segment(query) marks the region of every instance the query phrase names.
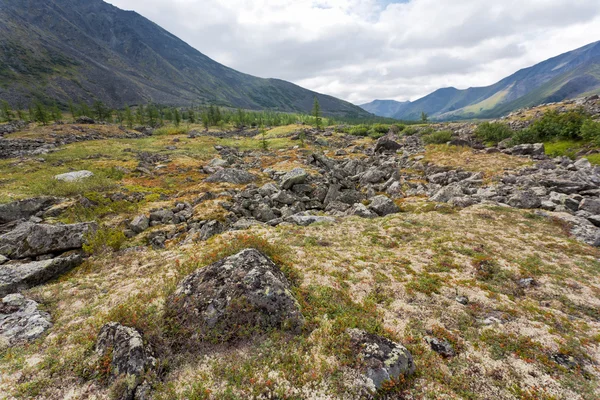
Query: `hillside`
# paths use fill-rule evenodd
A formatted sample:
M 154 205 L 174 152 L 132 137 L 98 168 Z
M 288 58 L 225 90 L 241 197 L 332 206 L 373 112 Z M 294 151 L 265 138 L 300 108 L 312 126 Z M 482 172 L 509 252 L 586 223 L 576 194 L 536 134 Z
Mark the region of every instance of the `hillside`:
M 581 48 L 547 60 L 532 67 L 521 70 L 491 86 L 472 88 L 461 90 L 452 87 L 440 89 L 409 104 L 396 102 L 395 106 L 399 107 L 399 111 L 392 115 L 384 115 L 399 119 L 419 120 L 422 112 L 426 112 L 432 118 L 443 120 L 498 117 L 518 109 L 550 102 L 555 102 L 600 92 L 600 42 L 596 42 Z M 375 112 L 382 112 L 370 103 L 360 107 Z M 388 103 L 388 109 L 395 105 Z
M 392 118 L 396 115 L 402 113 L 402 111 L 410 105 L 410 101 L 404 102 L 399 102 L 392 100 L 374 100 L 373 102 L 365 104 L 358 106 L 369 112 L 378 116 Z
M 150 21 L 134 12 L 121 10 L 100 0 L 28 0 L 20 1 L 0 0 L 0 98 L 8 101 L 14 106 L 30 104 L 34 99 L 48 100 L 55 99 L 64 104 L 70 99 L 74 102 L 100 100 L 113 107 L 152 102 L 168 105 L 184 105 L 206 103 L 249 109 L 264 109 L 282 111 L 309 112 L 316 95 L 325 115 L 369 117 L 367 113 L 358 107 L 330 96 L 315 93 L 288 82 L 275 79 L 262 79 L 241 73 L 217 63 Z

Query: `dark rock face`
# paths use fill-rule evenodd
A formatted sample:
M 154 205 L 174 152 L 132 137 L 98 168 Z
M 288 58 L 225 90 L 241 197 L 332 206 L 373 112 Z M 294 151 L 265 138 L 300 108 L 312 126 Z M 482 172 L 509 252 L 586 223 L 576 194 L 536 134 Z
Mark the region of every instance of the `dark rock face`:
M 84 243 L 84 237 L 87 233 L 96 229 L 96 225 L 92 223 L 85 223 L 66 225 L 35 224 L 31 222 L 26 222 L 19 225 L 13 230 L 0 236 L 0 254 L 13 259 L 32 257 L 53 253 L 58 253 L 81 248 Z
M 247 184 L 256 180 L 256 176 L 246 171 L 238 169 L 231 168 L 227 169 L 223 169 L 216 172 L 204 181 L 214 183 L 223 182 L 235 184 Z
M 156 368 L 156 360 L 149 346 L 144 346 L 143 339 L 140 333 L 135 328 L 127 327 L 115 322 L 110 322 L 102 327 L 98 336 L 96 346 L 96 352 L 99 357 L 103 357 L 112 353 L 111 366 L 111 375 L 114 379 L 119 378 L 125 378 L 127 381 L 127 388 L 119 394 L 118 400 L 142 399 L 147 389 L 142 382 L 143 376 L 145 373 Z
M 0 296 L 37 286 L 57 277 L 81 264 L 83 258 L 79 255 L 75 254 L 70 256 L 21 264 L 8 264 L 0 266 Z
M 11 294 L 1 299 L 0 305 L 0 349 L 31 341 L 39 337 L 48 329 L 52 326 L 49 314 L 38 309 L 38 303 L 32 300 L 27 299 L 20 294 Z
M 390 151 L 394 152 L 402 148 L 402 145 L 395 141 L 393 137 L 389 135 L 387 135 L 378 139 L 376 143 L 374 151 L 378 153 L 386 151 Z
M 59 200 L 53 197 L 42 197 L 38 198 L 33 198 L 0 205 L 0 224 L 3 224 L 21 219 L 27 219 L 36 214 L 49 208 L 59 202 Z
M 380 389 L 385 381 L 390 380 L 396 380 L 402 375 L 409 375 L 414 373 L 415 367 L 412 356 L 408 350 L 402 345 L 380 336 L 368 333 L 364 331 L 356 329 L 348 329 L 352 346 L 361 361 L 364 365 L 364 375 L 373 382 L 375 389 Z
M 241 252 L 198 270 L 184 279 L 167 301 L 166 310 L 167 320 L 174 322 L 189 341 L 200 341 L 204 339 L 212 339 L 227 341 L 272 329 L 285 329 L 296 331 L 300 329 L 304 322 L 299 306 L 291 291 L 288 280 L 278 267 L 267 257 L 255 249 L 246 249 Z

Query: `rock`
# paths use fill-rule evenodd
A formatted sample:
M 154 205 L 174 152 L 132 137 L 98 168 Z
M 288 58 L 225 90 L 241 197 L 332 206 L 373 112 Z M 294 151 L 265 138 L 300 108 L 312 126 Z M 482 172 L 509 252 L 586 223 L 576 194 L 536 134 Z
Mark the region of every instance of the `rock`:
M 84 238 L 87 233 L 94 231 L 98 226 L 94 223 L 84 223 L 65 225 L 36 224 L 31 222 L 26 222 L 19 225 L 13 230 L 0 236 L 0 254 L 10 258 L 15 259 L 38 256 L 51 253 L 61 253 L 69 250 L 80 249 L 84 243 Z
M 433 351 L 434 351 L 446 358 L 452 357 L 456 355 L 452 345 L 444 339 L 440 339 L 433 337 L 427 337 L 425 340 L 427 341 Z
M 229 165 L 229 162 L 225 160 L 217 158 L 215 158 L 211 160 L 208 165 L 214 168 L 225 167 Z
M 455 299 L 455 301 L 463 305 L 468 305 L 469 303 L 469 301 L 468 297 L 464 296 L 456 296 Z
M 82 171 L 78 171 L 66 173 L 54 176 L 54 179 L 61 181 L 68 182 L 76 182 L 93 176 L 94 174 L 90 171 L 84 170 L 80 170 Z
M 216 220 L 211 220 L 203 225 L 200 231 L 200 240 L 205 241 L 214 236 L 223 232 L 225 228 L 222 223 Z
M 258 193 L 263 197 L 269 197 L 274 194 L 278 192 L 279 192 L 279 188 L 272 183 L 267 183 L 258 189 Z
M 168 209 L 161 209 L 159 210 L 155 210 L 150 213 L 149 221 L 153 223 L 171 224 L 175 223 L 174 217 L 175 215 L 172 210 Z
M 360 203 L 356 203 L 347 211 L 347 215 L 353 215 L 358 216 L 364 218 L 376 218 L 377 214 L 374 212 L 368 209 L 364 204 Z
M 23 264 L 8 264 L 0 266 L 0 296 L 28 289 L 35 286 L 42 284 L 61 275 L 78 266 L 83 261 L 80 255 L 75 254 L 70 256 L 40 261 L 31 262 Z
M 536 283 L 534 279 L 532 278 L 521 278 L 523 279 L 519 279 L 517 283 L 519 287 L 525 289 L 535 285 Z
M 115 322 L 111 322 L 104 325 L 101 329 L 98 336 L 95 350 L 98 357 L 110 357 L 110 375 L 113 380 L 119 378 L 124 379 L 127 384 L 121 392 L 117 394 L 116 398 L 120 400 L 141 399 L 140 394 L 137 389 L 140 388 L 147 391 L 142 381 L 146 373 L 154 370 L 157 366 L 157 362 L 150 347 L 144 345 L 142 336 L 136 329 L 124 326 Z
M 431 201 L 442 202 L 447 202 L 451 199 L 457 197 L 462 197 L 464 194 L 463 189 L 461 185 L 457 183 L 453 183 L 440 189 L 431 197 Z
M 511 155 L 521 155 L 540 156 L 545 154 L 545 148 L 543 143 L 539 143 L 535 144 L 523 144 L 515 146 L 510 149 Z
M 50 315 L 46 312 L 39 310 L 39 305 L 34 301 L 26 298 L 20 294 L 11 294 L 2 298 L 0 305 L 0 350 L 37 339 L 39 337 L 52 326 L 50 319 Z
M 51 207 L 59 202 L 59 199 L 52 197 L 42 197 L 38 198 L 32 198 L 5 204 L 0 204 L 0 224 L 3 224 L 21 219 L 27 219 Z
M 386 172 L 377 167 L 372 167 L 362 174 L 360 181 L 363 185 L 371 183 L 372 184 L 378 183 L 383 181 L 387 176 Z
M 75 123 L 80 124 L 95 124 L 95 120 L 89 117 L 85 116 L 80 116 L 75 119 Z
M 377 154 L 386 151 L 390 151 L 395 152 L 403 147 L 401 145 L 392 139 L 394 138 L 390 135 L 386 135 L 378 139 L 375 146 L 374 150 Z
M 267 332 L 272 329 L 284 329 L 298 332 L 304 323 L 304 318 L 291 291 L 291 285 L 281 270 L 267 257 L 256 249 L 246 249 L 237 254 L 200 269 L 183 279 L 179 284 L 174 294 L 167 299 L 166 310 L 167 319 L 176 323 L 184 336 L 193 343 L 208 338 L 225 341 Z
M 594 215 L 587 218 L 594 226 L 599 227 L 600 227 L 600 215 Z M 0 259 L 0 264 L 2 264 L 2 262 Z
M 261 222 L 251 219 L 242 218 L 235 222 L 231 228 L 233 230 L 244 230 L 248 229 L 253 226 L 265 226 Z
M 590 169 L 592 168 L 592 164 L 585 158 L 580 158 L 582 159 L 577 160 L 574 164 L 575 167 L 580 170 L 583 169 Z
M 256 176 L 246 171 L 238 169 L 230 168 L 226 168 L 216 172 L 206 179 L 205 178 L 205 182 L 217 183 L 218 182 L 223 182 L 235 184 L 246 184 L 254 181 L 258 178 Z
M 526 190 L 518 192 L 508 199 L 508 204 L 512 207 L 523 209 L 533 209 L 541 207 L 541 201 L 539 197 L 535 195 L 536 194 L 531 191 Z
M 580 202 L 579 206 L 579 210 L 581 210 L 589 212 L 593 214 L 600 214 L 600 199 L 586 198 Z
M 289 216 L 284 219 L 286 222 L 290 222 L 302 226 L 307 226 L 316 223 L 331 223 L 335 222 L 335 218 L 331 217 L 311 215 L 303 212 Z
M 400 208 L 389 198 L 383 195 L 379 195 L 371 199 L 371 203 L 369 204 L 369 208 L 380 216 L 385 216 L 391 214 L 400 212 Z
M 300 168 L 296 168 L 291 171 L 285 174 L 281 179 L 281 186 L 283 190 L 290 189 L 293 185 L 298 184 L 304 183 L 308 176 L 308 173 L 304 169 Z
M 264 203 L 260 203 L 253 212 L 253 215 L 255 219 L 261 222 L 267 222 L 276 218 L 278 218 L 277 217 L 273 211 L 268 205 Z
M 392 380 L 398 380 L 401 376 L 405 376 L 413 374 L 415 370 L 415 365 L 411 354 L 405 347 L 386 338 L 357 329 L 347 329 L 350 339 L 351 347 L 361 362 L 362 371 L 367 378 L 371 380 L 376 390 L 380 389 L 385 381 Z
M 2 265 L 9 261 L 10 260 L 6 257 L 2 255 L 0 255 L 0 265 Z
M 140 215 L 136 217 L 135 217 L 131 223 L 130 222 L 130 227 L 132 231 L 139 234 L 149 228 L 149 224 L 150 222 L 149 218 L 144 215 Z

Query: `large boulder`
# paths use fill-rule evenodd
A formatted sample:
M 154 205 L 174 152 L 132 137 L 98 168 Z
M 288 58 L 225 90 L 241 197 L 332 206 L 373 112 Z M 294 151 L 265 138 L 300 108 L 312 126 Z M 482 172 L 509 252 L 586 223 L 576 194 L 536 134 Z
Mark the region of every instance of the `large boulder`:
M 61 181 L 68 182 L 77 182 L 82 180 L 88 178 L 92 177 L 94 174 L 90 171 L 84 170 L 80 170 L 82 171 L 78 171 L 70 172 L 54 176 L 54 179 Z
M 41 197 L 37 198 L 34 198 L 22 200 L 0 205 L 0 224 L 3 224 L 21 219 L 27 219 L 45 210 L 58 203 L 59 199 L 52 197 Z
M 380 389 L 385 381 L 396 380 L 402 376 L 407 376 L 413 374 L 415 370 L 415 365 L 411 354 L 405 347 L 386 338 L 356 329 L 348 329 L 347 332 L 350 336 L 352 349 L 358 357 L 361 362 L 364 375 L 373 383 L 374 389 Z
M 579 210 L 581 210 L 589 212 L 593 214 L 600 214 L 600 200 L 598 199 L 588 198 L 584 198 L 579 205 Z
M 96 224 L 92 223 L 84 223 L 65 225 L 36 224 L 31 222 L 26 222 L 19 225 L 13 230 L 0 236 L 0 254 L 13 259 L 25 258 L 54 253 L 61 253 L 69 250 L 80 249 L 84 243 L 84 238 L 86 234 L 96 229 Z
M 96 348 L 97 356 L 101 358 L 106 357 L 110 357 L 110 375 L 112 379 L 122 379 L 127 383 L 116 395 L 117 400 L 126 400 L 141 399 L 145 398 L 143 394 L 146 385 L 142 385 L 144 376 L 148 372 L 153 370 L 157 367 L 157 362 L 150 347 L 144 345 L 143 339 L 141 335 L 136 329 L 124 326 L 115 322 L 111 322 L 104 325 L 101 329 L 97 339 Z
M 21 264 L 8 264 L 0 266 L 0 296 L 28 289 L 35 286 L 42 284 L 59 276 L 80 265 L 82 261 L 82 257 L 78 254 L 74 254 L 69 256 L 58 258 Z
M 12 346 L 31 341 L 41 336 L 45 331 L 51 327 L 50 316 L 47 312 L 41 311 L 35 301 L 26 298 L 20 294 L 11 294 L 2 298 L 0 305 L 0 350 Z
M 166 317 L 186 339 L 186 343 L 208 339 L 227 341 L 275 329 L 288 329 L 297 332 L 304 322 L 298 303 L 292 294 L 290 284 L 284 274 L 271 260 L 256 249 L 246 249 L 235 255 L 226 258 L 196 271 L 181 281 L 172 295 L 168 298 L 166 306 Z
M 302 226 L 307 226 L 316 223 L 331 223 L 335 222 L 335 218 L 331 217 L 325 216 L 312 215 L 306 212 L 302 212 L 283 218 L 287 222 L 293 223 Z
M 441 202 L 449 202 L 452 198 L 459 197 L 464 197 L 464 191 L 462 185 L 458 183 L 453 183 L 445 186 L 438 190 L 431 198 L 432 201 Z
M 383 195 L 379 195 L 371 199 L 371 203 L 369 204 L 369 208 L 380 216 L 384 216 L 400 212 L 400 208 L 389 198 Z
M 398 150 L 402 148 L 402 145 L 395 141 L 393 136 L 387 135 L 378 139 L 376 143 L 374 151 L 378 153 L 388 151 L 396 152 Z
M 281 179 L 281 186 L 283 190 L 289 189 L 293 186 L 297 184 L 301 184 L 305 182 L 308 176 L 308 174 L 304 169 L 300 168 L 296 168 L 284 175 Z
M 545 148 L 543 143 L 539 143 L 535 144 L 523 144 L 514 146 L 510 150 L 511 155 L 522 155 L 537 156 L 541 156 L 545 154 Z
M 508 204 L 512 207 L 523 209 L 533 209 L 541 207 L 541 200 L 533 191 L 527 190 L 519 191 L 509 198 Z
M 232 168 L 226 168 L 218 171 L 213 174 L 204 181 L 214 183 L 222 182 L 236 184 L 246 184 L 254 181 L 258 178 L 256 176 L 246 171 L 238 169 Z

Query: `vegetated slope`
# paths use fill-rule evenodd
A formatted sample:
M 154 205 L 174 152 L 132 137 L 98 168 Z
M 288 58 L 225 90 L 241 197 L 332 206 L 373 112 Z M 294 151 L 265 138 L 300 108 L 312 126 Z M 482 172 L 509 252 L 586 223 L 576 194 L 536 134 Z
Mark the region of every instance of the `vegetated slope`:
M 491 86 L 472 88 L 461 90 L 452 87 L 440 89 L 408 105 L 403 104 L 393 117 L 398 119 L 415 120 L 420 118 L 422 111 L 434 118 L 444 120 L 474 118 L 490 118 L 497 117 L 520 108 L 569 99 L 587 94 L 600 92 L 600 42 L 596 42 L 550 59 L 529 68 L 523 69 Z M 378 108 L 362 107 L 377 114 Z
M 77 101 L 101 100 L 114 107 L 149 102 L 174 105 L 187 105 L 191 103 L 210 103 L 241 108 L 309 112 L 316 95 L 325 114 L 366 117 L 370 116 L 358 107 L 333 97 L 315 93 L 288 82 L 276 79 L 263 79 L 244 74 L 219 64 L 152 22 L 134 12 L 121 10 L 100 0 L 26 0 L 20 1 L 0 0 L 0 97 L 15 105 L 25 105 L 34 99 L 55 99 L 63 103 L 70 99 Z
M 410 101 L 403 102 L 399 102 L 394 100 L 375 100 L 369 103 L 360 105 L 360 107 L 369 112 L 379 116 L 391 118 L 403 111 L 407 107 L 410 105 Z

